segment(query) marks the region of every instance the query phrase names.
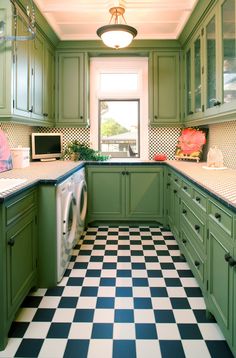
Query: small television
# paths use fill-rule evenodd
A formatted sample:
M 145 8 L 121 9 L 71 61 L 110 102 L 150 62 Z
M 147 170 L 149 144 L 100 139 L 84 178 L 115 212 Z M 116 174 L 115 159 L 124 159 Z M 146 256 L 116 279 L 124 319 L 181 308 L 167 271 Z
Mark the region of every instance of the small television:
M 55 160 L 61 157 L 62 155 L 62 143 L 63 137 L 62 133 L 32 133 L 31 137 L 32 151 L 32 158 L 33 160 L 37 160 L 46 161 Z

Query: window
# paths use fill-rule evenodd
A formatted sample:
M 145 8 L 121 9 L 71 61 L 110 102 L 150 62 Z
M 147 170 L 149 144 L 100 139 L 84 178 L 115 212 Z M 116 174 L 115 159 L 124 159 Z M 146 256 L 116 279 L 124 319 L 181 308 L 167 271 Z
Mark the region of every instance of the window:
M 148 91 L 147 84 L 148 63 L 146 58 L 91 58 L 90 85 L 91 142 L 94 149 L 98 149 L 102 152 L 116 158 L 135 157 L 144 159 L 148 159 L 148 142 L 147 95 Z

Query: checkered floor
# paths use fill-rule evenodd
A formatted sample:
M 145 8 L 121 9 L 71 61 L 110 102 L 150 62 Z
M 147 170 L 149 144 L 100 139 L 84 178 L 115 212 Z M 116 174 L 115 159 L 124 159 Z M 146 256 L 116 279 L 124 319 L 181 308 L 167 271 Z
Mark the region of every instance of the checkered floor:
M 177 244 L 171 232 L 159 227 L 129 226 L 110 227 L 106 226 L 89 228 L 75 249 L 69 266 L 61 283 L 53 289 L 40 289 L 32 295 L 27 297 L 11 329 L 9 341 L 6 351 L 0 352 L 0 357 L 87 358 L 154 358 L 207 357 L 233 357 L 217 324 L 212 320 L 206 319 L 204 299 L 188 265 L 180 255 Z

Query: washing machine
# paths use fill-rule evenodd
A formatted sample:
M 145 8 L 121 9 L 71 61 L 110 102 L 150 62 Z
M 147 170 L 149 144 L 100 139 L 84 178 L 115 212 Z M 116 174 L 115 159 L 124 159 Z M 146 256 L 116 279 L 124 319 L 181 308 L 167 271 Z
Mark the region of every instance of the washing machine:
M 67 179 L 58 185 L 56 193 L 57 197 L 57 281 L 59 282 L 62 278 L 67 267 L 70 261 L 72 250 L 76 240 L 78 224 L 77 205 L 75 194 L 75 189 L 74 174 Z
M 85 169 L 83 168 L 74 174 L 74 192 L 77 208 L 77 225 L 76 238 L 76 242 L 73 244 L 76 244 L 80 238 L 84 230 L 86 217 L 87 209 L 87 187 L 85 173 Z

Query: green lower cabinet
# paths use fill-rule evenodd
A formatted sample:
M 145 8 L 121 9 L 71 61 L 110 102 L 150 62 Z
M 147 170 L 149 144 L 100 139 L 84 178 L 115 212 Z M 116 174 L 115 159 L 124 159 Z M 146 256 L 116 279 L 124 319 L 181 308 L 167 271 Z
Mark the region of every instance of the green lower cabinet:
M 179 188 L 177 184 L 173 182 L 171 182 L 169 191 L 170 189 L 169 198 L 170 202 L 168 214 L 169 220 L 169 224 L 171 228 L 172 232 L 178 242 L 179 236 L 180 216 L 180 203 Z
M 110 166 L 101 165 L 99 166 L 89 166 L 87 170 L 88 172 L 88 193 L 89 197 L 88 212 L 88 222 L 95 220 L 154 220 L 163 222 L 163 176 L 164 172 L 163 168 L 158 167 L 152 168 L 145 166 L 122 166 L 108 165 Z
M 12 322 L 21 304 L 31 289 L 37 285 L 37 247 L 38 243 L 37 236 L 37 191 L 31 189 L 13 197 L 0 205 L 0 263 L 0 318 L 0 351 L 6 347 L 8 334 Z
M 220 326 L 223 333 L 229 344 L 232 346 L 233 336 L 233 316 L 236 296 L 233 296 L 233 277 L 235 274 L 235 269 L 230 266 L 230 260 L 233 256 L 233 248 L 231 239 L 216 227 L 216 225 L 210 222 L 209 225 L 208 254 L 208 286 L 207 309 L 213 314 Z

